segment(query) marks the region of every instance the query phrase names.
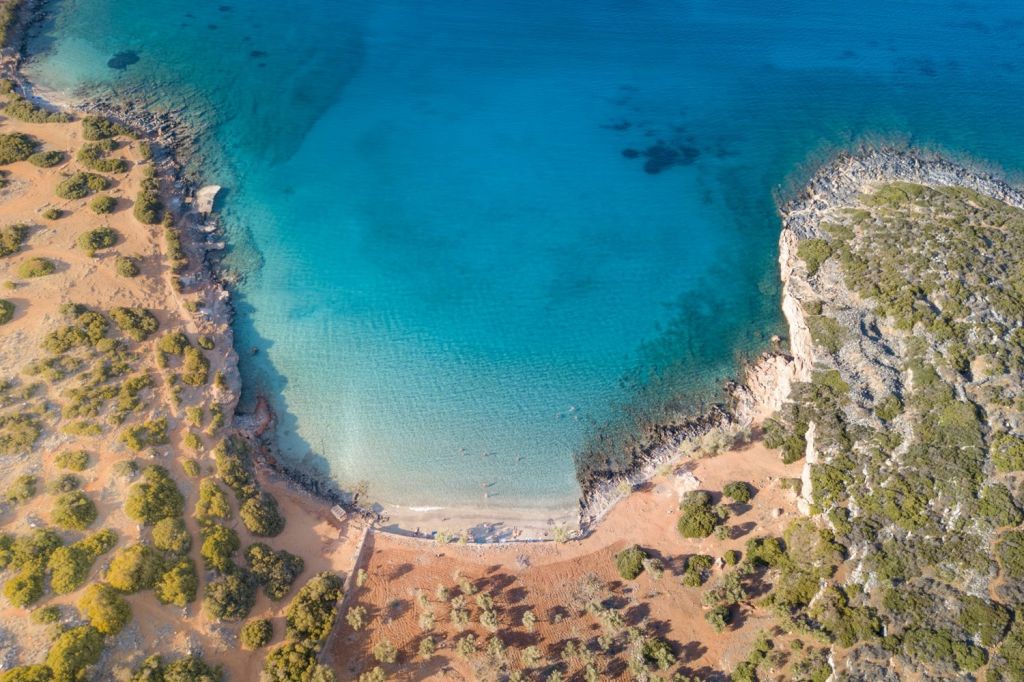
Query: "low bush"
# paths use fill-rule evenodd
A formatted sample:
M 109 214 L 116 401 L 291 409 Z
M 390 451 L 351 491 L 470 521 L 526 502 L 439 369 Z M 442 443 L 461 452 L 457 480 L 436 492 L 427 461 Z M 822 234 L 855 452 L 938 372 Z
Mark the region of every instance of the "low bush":
M 81 487 L 81 479 L 77 476 L 73 474 L 61 474 L 47 485 L 48 492 L 55 494 L 65 493 L 76 490 Z
M 37 418 L 31 414 L 9 414 L 0 416 L 0 455 L 11 455 L 26 452 L 32 448 L 41 433 L 41 427 Z
M 81 450 L 75 451 L 65 451 L 58 454 L 55 461 L 62 468 L 78 472 L 85 470 L 89 465 L 90 458 L 88 452 Z
M 135 484 L 129 489 L 125 505 L 125 513 L 132 519 L 147 525 L 152 525 L 163 519 L 181 516 L 184 504 L 184 498 L 166 469 L 158 465 L 150 465 L 143 472 L 141 481 Z
M 28 236 L 29 226 L 25 224 L 17 223 L 0 228 L 0 257 L 4 257 L 12 255 L 20 250 L 24 244 Z
M 60 111 L 53 112 L 36 105 L 20 95 L 14 94 L 4 107 L 3 112 L 6 116 L 18 120 L 31 123 L 56 123 L 67 122 L 71 120 L 69 115 Z
M 67 594 L 79 588 L 85 581 L 92 566 L 97 558 L 113 548 L 117 540 L 117 535 L 112 530 L 106 529 L 72 544 L 56 548 L 48 559 L 48 566 L 51 576 L 51 587 L 56 594 Z
M 190 347 L 190 343 L 186 335 L 178 329 L 177 331 L 168 332 L 161 337 L 157 345 L 158 349 L 162 352 L 171 355 L 182 355 L 186 349 Z
M 38 146 L 38 142 L 33 138 L 27 135 L 20 133 L 9 133 L 7 134 L 0 134 L 0 165 L 4 165 L 26 160 L 35 152 Z
M 191 558 L 186 557 L 180 560 L 160 577 L 155 586 L 155 594 L 161 603 L 174 605 L 182 607 L 195 600 L 198 588 L 198 578 L 195 565 Z
M 281 645 L 270 651 L 264 660 L 262 672 L 260 678 L 261 682 L 296 682 L 306 680 L 321 680 L 328 682 L 334 677 L 330 669 L 318 663 L 317 658 L 319 647 L 314 643 L 302 641 L 291 641 Z
M 725 605 L 718 605 L 705 612 L 705 619 L 712 627 L 716 632 L 721 633 L 727 628 L 732 619 L 730 608 Z
M 38 608 L 32 611 L 30 618 L 34 624 L 50 624 L 58 622 L 61 617 L 60 607 L 54 605 L 47 606 Z
M 97 214 L 103 215 L 112 213 L 115 209 L 118 201 L 112 196 L 103 194 L 95 196 L 90 202 L 90 208 Z
M 110 120 L 104 117 L 95 115 L 91 115 L 83 118 L 82 123 L 84 139 L 90 141 L 96 141 L 108 139 L 123 135 L 128 136 L 134 136 L 133 131 L 124 125 Z
M 42 217 L 48 220 L 56 220 L 61 218 L 65 213 L 60 209 L 55 207 L 51 207 L 46 209 L 42 213 Z
M 254 535 L 264 537 L 272 537 L 281 533 L 285 525 L 285 519 L 279 510 L 276 499 L 270 493 L 262 492 L 246 500 L 239 509 L 239 515 L 246 528 Z
M 182 366 L 182 382 L 190 386 L 196 387 L 205 385 L 208 379 L 209 369 L 209 362 L 201 350 L 193 346 L 189 346 L 184 349 L 184 358 Z
M 251 650 L 255 650 L 266 646 L 272 638 L 273 634 L 273 628 L 270 620 L 265 618 L 251 619 L 243 626 L 240 632 L 240 640 L 244 648 Z
M 46 658 L 46 664 L 53 672 L 55 682 L 77 682 L 88 678 L 84 673 L 88 667 L 98 662 L 103 650 L 103 634 L 90 625 L 83 625 L 66 630 L 57 636 L 51 645 Z
M 24 474 L 18 476 L 7 489 L 4 494 L 4 499 L 9 502 L 17 503 L 26 501 L 34 496 L 37 491 L 38 480 L 35 476 Z
M 214 522 L 203 529 L 203 540 L 200 550 L 200 554 L 208 568 L 225 573 L 234 569 L 233 556 L 240 547 L 240 541 L 238 535 L 233 529 Z
M 13 303 L 5 299 L 0 299 L 0 325 L 10 322 L 14 318 L 15 307 Z
M 328 572 L 321 572 L 309 580 L 300 590 L 288 607 L 286 613 L 287 632 L 289 637 L 301 640 L 320 641 L 328 634 L 333 626 L 336 615 L 336 605 L 342 594 L 342 581 L 339 576 Z
M 276 601 L 282 598 L 287 594 L 295 580 L 301 573 L 304 568 L 304 562 L 302 558 L 283 550 L 276 551 L 264 543 L 255 543 L 247 548 L 245 552 L 246 561 L 250 572 L 256 582 L 264 587 L 266 593 L 269 598 Z
M 677 523 L 677 530 L 683 537 L 692 538 L 703 538 L 708 537 L 719 523 L 719 519 L 712 509 L 710 496 L 702 491 L 690 491 L 684 498 L 680 506 L 681 515 Z
M 107 158 L 106 154 L 113 150 L 114 146 L 111 141 L 103 141 L 84 145 L 78 150 L 77 159 L 84 167 L 97 172 L 118 174 L 128 172 L 129 164 L 125 159 Z
M 152 542 L 159 549 L 176 554 L 184 554 L 188 552 L 191 546 L 192 540 L 183 520 L 179 518 L 163 518 L 155 524 L 152 531 Z
M 117 256 L 115 263 L 115 268 L 118 275 L 130 278 L 138 276 L 140 273 L 140 269 L 135 259 L 128 256 Z
M 54 263 L 48 259 L 41 257 L 32 257 L 20 263 L 17 270 L 18 276 L 23 279 L 28 279 L 40 277 L 52 274 L 56 271 L 56 267 Z
M 57 196 L 66 200 L 75 200 L 84 198 L 93 193 L 103 191 L 109 187 L 109 181 L 104 176 L 93 173 L 83 172 L 77 172 L 60 182 L 55 191 Z
M 111 635 L 119 633 L 131 618 L 131 608 L 127 601 L 116 591 L 105 583 L 95 583 L 87 587 L 78 601 L 78 608 L 82 614 L 96 630 L 107 635 Z
M 212 618 L 225 621 L 240 621 L 248 616 L 255 602 L 256 592 L 254 583 L 244 571 L 238 571 L 207 583 L 204 591 L 203 608 Z
M 119 234 L 111 228 L 107 227 L 100 227 L 88 231 L 79 236 L 78 241 L 79 246 L 88 256 L 93 256 L 95 252 L 100 249 L 109 248 L 115 245 L 119 238 Z
M 634 544 L 615 555 L 616 566 L 619 574 L 624 580 L 632 580 L 639 576 L 644 570 L 643 562 L 648 556 L 646 552 L 637 545 Z
M 110 315 L 121 332 L 133 340 L 141 342 L 145 340 L 159 329 L 159 323 L 157 319 L 149 310 L 142 308 L 115 307 L 111 309 Z
M 145 544 L 134 544 L 126 547 L 118 551 L 111 561 L 105 577 L 106 581 L 114 588 L 125 593 L 133 593 L 143 590 L 152 589 L 163 572 L 164 562 L 161 553 L 153 547 Z
M 51 513 L 51 519 L 54 524 L 64 529 L 83 530 L 93 523 L 97 517 L 97 510 L 95 504 L 86 494 L 79 490 L 60 494 L 55 500 Z
M 28 161 L 37 167 L 48 168 L 58 165 L 65 161 L 66 156 L 64 152 L 56 150 L 46 150 L 48 151 L 37 152 L 28 157 Z
M 139 451 L 147 447 L 152 447 L 160 445 L 166 445 L 169 441 L 167 430 L 169 425 L 166 419 L 163 417 L 130 427 L 121 434 L 121 440 L 132 450 Z
M 722 494 L 736 503 L 747 503 L 753 498 L 753 489 L 748 483 L 740 481 L 732 482 L 725 485 L 722 490 Z
M 198 499 L 195 510 L 196 517 L 202 520 L 215 519 L 229 519 L 232 515 L 230 504 L 226 494 L 213 480 L 203 479 L 200 483 Z

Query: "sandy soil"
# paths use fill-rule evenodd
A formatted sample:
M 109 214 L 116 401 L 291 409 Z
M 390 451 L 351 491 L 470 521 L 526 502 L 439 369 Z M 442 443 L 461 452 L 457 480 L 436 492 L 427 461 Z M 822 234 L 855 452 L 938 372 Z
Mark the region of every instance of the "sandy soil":
M 453 575 L 457 570 L 493 597 L 503 622 L 502 634 L 510 649 L 539 643 L 548 656 L 569 638 L 587 639 L 597 633 L 598 622 L 589 616 L 572 616 L 574 597 L 591 574 L 596 576 L 607 599 L 619 606 L 628 624 L 650 623 L 652 629 L 677 645 L 677 657 L 701 678 L 733 667 L 747 655 L 754 636 L 773 622 L 768 615 L 748 605 L 737 617 L 734 627 L 717 635 L 704 619 L 700 597 L 705 588 L 682 587 L 678 579 L 688 555 L 699 553 L 720 557 L 725 549 L 742 549 L 748 538 L 780 533 L 795 512 L 795 495 L 779 486 L 779 478 L 799 476 L 801 464 L 783 465 L 777 454 L 756 443 L 712 458 L 689 461 L 672 474 L 660 477 L 619 503 L 587 539 L 566 543 L 514 543 L 483 545 L 448 545 L 378 533 L 372 534 L 361 564 L 368 574 L 367 582 L 350 599 L 349 605 L 364 605 L 371 619 L 370 627 L 357 633 L 342 622 L 327 645 L 327 659 L 344 679 L 351 679 L 376 665 L 370 652 L 377 643 L 386 639 L 399 649 L 398 663 L 385 667 L 393 680 L 488 678 L 488 672 L 456 656 L 451 648 L 458 633 L 450 627 L 446 609 L 434 596 L 439 584 L 456 591 Z M 674 530 L 679 500 L 689 474 L 697 478 L 701 489 L 716 491 L 731 480 L 746 480 L 759 490 L 749 505 L 734 505 L 729 524 L 736 529 L 731 540 L 687 540 Z M 614 554 L 635 542 L 663 560 L 667 571 L 658 581 L 646 573 L 625 585 L 615 570 Z M 415 591 L 425 591 L 437 616 L 434 634 L 444 636 L 436 655 L 429 663 L 415 657 L 422 633 Z M 534 634 L 520 627 L 521 614 L 529 607 L 541 619 Z M 601 679 L 615 679 L 626 676 L 621 665 L 603 670 Z M 475 632 L 480 639 L 488 635 L 477 623 Z M 559 609 L 565 609 L 561 622 L 557 622 Z M 716 567 L 709 585 L 722 570 Z

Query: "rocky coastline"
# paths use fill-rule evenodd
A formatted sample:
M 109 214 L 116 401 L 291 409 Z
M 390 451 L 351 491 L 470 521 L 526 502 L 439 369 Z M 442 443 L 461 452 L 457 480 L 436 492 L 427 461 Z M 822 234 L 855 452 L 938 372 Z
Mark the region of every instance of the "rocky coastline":
M 821 209 L 854 196 L 866 181 L 894 180 L 963 186 L 1024 208 L 1024 194 L 991 175 L 970 170 L 932 154 L 887 148 L 877 148 L 839 153 L 815 173 L 802 192 L 779 207 L 784 221 L 779 243 L 780 274 L 783 280 L 782 310 L 789 326 L 788 351 L 768 350 L 742 371 L 740 380 L 727 383 L 728 401 L 669 425 L 653 427 L 649 443 L 636 451 L 625 471 L 612 474 L 595 469 L 580 475 L 579 532 L 585 536 L 627 491 L 650 479 L 661 469 L 679 459 L 683 445 L 693 443 L 715 431 L 734 433 L 755 425 L 782 405 L 793 382 L 807 380 L 814 361 L 809 334 L 799 303 L 800 278 L 793 279 L 797 239 L 813 236 Z M 82 114 L 100 114 L 132 128 L 155 145 L 161 174 L 173 183 L 167 194 L 172 208 L 179 216 L 184 246 L 197 263 L 184 278 L 190 291 L 202 293 L 209 306 L 209 322 L 218 326 L 231 349 L 233 312 L 230 293 L 233 278 L 219 264 L 225 238 L 215 217 L 195 210 L 195 195 L 200 186 L 199 178 L 180 161 L 195 155 L 197 134 L 176 112 L 153 112 L 135 103 L 104 97 L 58 106 Z M 236 426 L 258 444 L 259 462 L 266 471 L 330 504 L 340 504 L 372 521 L 384 521 L 378 513 L 364 508 L 324 476 L 287 463 L 277 455 L 273 433 L 274 418 L 266 401 L 260 400 L 259 415 L 236 414 Z M 24 2 L 16 36 L 21 48 L 3 55 L 0 71 L 22 94 L 41 105 L 58 108 L 57 103 L 39 96 L 21 72 L 25 30 L 41 17 L 43 3 L 38 0 Z M 232 404 L 235 408 L 242 388 L 235 352 L 230 350 Z

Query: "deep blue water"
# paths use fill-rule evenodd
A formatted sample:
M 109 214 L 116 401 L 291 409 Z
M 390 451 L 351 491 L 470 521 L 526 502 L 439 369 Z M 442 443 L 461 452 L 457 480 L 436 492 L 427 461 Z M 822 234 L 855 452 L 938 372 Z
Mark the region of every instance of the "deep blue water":
M 179 109 L 209 132 L 203 143 L 205 177 L 229 188 L 223 212 L 232 244 L 231 264 L 248 274 L 239 294 L 238 344 L 250 384 L 274 391 L 283 420 L 282 445 L 291 455 L 328 468 L 344 484 L 368 480 L 371 497 L 400 504 L 569 507 L 577 495 L 572 456 L 604 434 L 628 435 L 632 424 L 715 399 L 718 383 L 780 330 L 773 193 L 832 151 L 868 138 L 934 147 L 1002 166 L 1013 174 L 1024 168 L 1024 64 L 1024 8 L 1011 2 L 682 2 L 666 0 L 414 0 L 172 1 L 60 0 L 34 40 L 30 74 L 38 83 L 72 94 L 107 90 Z

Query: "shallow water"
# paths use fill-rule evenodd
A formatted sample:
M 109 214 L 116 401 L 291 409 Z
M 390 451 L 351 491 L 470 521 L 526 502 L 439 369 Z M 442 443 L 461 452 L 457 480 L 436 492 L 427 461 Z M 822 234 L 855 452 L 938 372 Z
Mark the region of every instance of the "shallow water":
M 777 3 L 591 0 L 357 1 L 231 2 L 60 0 L 34 39 L 30 78 L 70 95 L 109 91 L 183 111 L 210 132 L 203 140 L 205 176 L 230 188 L 223 206 L 236 265 L 248 275 L 238 297 L 237 343 L 249 385 L 276 395 L 285 451 L 329 471 L 345 486 L 365 479 L 372 498 L 408 505 L 568 508 L 577 495 L 572 456 L 612 432 L 621 437 L 635 423 L 716 399 L 719 382 L 781 329 L 773 194 L 831 151 L 863 139 L 900 141 L 984 159 L 1015 173 L 1024 167 L 1024 75 L 1018 61 L 1024 39 L 1024 12 L 1007 3 L 931 2 Z

